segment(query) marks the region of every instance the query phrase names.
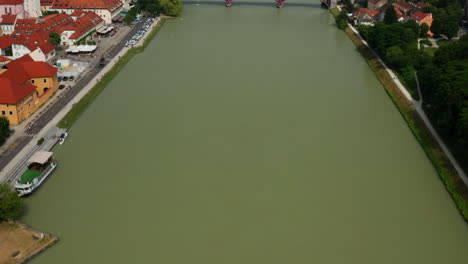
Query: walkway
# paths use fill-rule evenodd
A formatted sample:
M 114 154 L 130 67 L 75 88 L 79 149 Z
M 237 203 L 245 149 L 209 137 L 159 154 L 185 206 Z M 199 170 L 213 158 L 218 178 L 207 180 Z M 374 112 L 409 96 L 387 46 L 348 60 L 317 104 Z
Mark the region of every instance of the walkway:
M 422 107 L 422 94 L 420 102 L 416 101 L 412 97 L 406 89 L 401 83 L 396 75 L 392 71 L 381 59 L 367 43 L 353 26 L 348 24 L 353 31 L 377 58 L 393 79 L 395 83 L 400 90 L 405 96 L 414 106 L 419 115 L 431 133 L 450 161 L 464 183 L 468 186 L 468 178 L 463 170 L 446 145 L 440 137 L 437 132 L 432 125 L 429 119 L 425 113 Z

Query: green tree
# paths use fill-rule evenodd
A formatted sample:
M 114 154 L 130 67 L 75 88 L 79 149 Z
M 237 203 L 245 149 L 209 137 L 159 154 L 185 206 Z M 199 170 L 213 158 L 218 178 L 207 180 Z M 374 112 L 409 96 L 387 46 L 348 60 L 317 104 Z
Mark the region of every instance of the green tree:
M 151 14 L 156 15 L 160 13 L 161 11 L 161 7 L 159 3 L 159 1 L 154 3 L 147 5 L 149 6 L 146 6 L 145 10 Z
M 134 20 L 136 17 L 135 15 L 129 12 L 124 16 L 123 21 L 127 24 L 131 24 Z
M 397 69 L 401 68 L 407 64 L 408 64 L 409 60 L 409 58 L 400 47 L 396 46 L 391 46 L 393 47 L 388 48 L 385 55 L 386 61 L 389 65 L 391 67 Z
M 11 189 L 9 185 L 5 183 L 0 183 L 0 220 L 16 220 L 21 216 L 24 211 L 24 202 L 15 191 Z
M 424 38 L 428 37 L 429 26 L 426 23 L 422 23 L 420 27 L 420 37 Z
M 442 32 L 442 26 L 443 26 L 440 20 L 436 18 L 435 18 L 432 23 L 430 29 L 431 31 L 434 35 L 436 37 L 440 36 L 440 35 Z
M 181 15 L 182 9 L 182 1 L 180 0 L 161 0 L 160 2 L 163 13 L 169 16 L 173 16 L 176 17 Z
M 445 25 L 445 29 L 444 32 L 446 36 L 450 39 L 451 39 L 456 36 L 457 36 L 459 30 L 458 23 L 454 21 L 450 21 Z
M 49 41 L 52 45 L 56 46 L 60 45 L 61 41 L 61 37 L 58 33 L 54 32 L 51 32 L 49 35 Z
M 393 24 L 397 22 L 398 22 L 398 17 L 396 12 L 393 6 L 390 6 L 387 10 L 385 14 L 384 21 L 385 24 Z
M 1 118 L 0 116 L 0 145 L 4 143 L 7 137 L 9 136 L 10 132 L 10 125 L 9 121 L 6 117 L 2 116 Z

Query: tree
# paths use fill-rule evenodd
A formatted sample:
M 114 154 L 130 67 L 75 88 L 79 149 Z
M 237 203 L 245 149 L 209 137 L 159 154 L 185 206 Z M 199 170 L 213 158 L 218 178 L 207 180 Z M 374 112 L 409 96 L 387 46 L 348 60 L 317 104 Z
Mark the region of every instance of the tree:
M 1 118 L 0 116 L 0 144 L 3 144 L 8 136 L 9 136 L 10 132 L 10 125 L 9 121 L 6 117 L 2 116 Z
M 11 189 L 9 185 L 5 183 L 0 183 L 0 220 L 16 220 L 21 216 L 24 211 L 24 202 L 15 191 Z
M 56 46 L 60 45 L 61 41 L 61 37 L 58 33 L 54 32 L 51 32 L 49 35 L 49 41 L 52 45 Z
M 425 38 L 428 36 L 429 27 L 426 23 L 422 23 L 420 27 L 420 37 Z
M 181 15 L 182 9 L 182 1 L 180 0 L 161 0 L 160 2 L 162 9 L 163 13 L 169 16 L 173 16 L 176 17 Z
M 159 2 L 155 2 L 155 3 L 150 4 L 145 8 L 147 12 L 151 13 L 151 14 L 155 15 L 159 14 L 161 10 L 161 6 L 160 6 Z
M 457 22 L 453 21 L 449 21 L 445 26 L 445 32 L 444 32 L 446 36 L 450 39 L 451 39 L 459 34 L 458 33 L 459 28 Z
M 396 12 L 393 6 L 390 6 L 387 10 L 385 14 L 384 21 L 385 24 L 393 24 L 397 22 L 398 22 L 398 17 Z
M 389 65 L 394 68 L 397 69 L 404 67 L 409 62 L 409 58 L 403 51 L 400 47 L 396 46 L 391 46 L 393 47 L 388 48 L 385 55 L 386 60 Z
M 430 29 L 432 33 L 433 33 L 435 37 L 439 36 L 442 32 L 442 26 L 443 26 L 440 20 L 436 18 L 437 19 L 434 19 L 432 24 L 431 25 Z
M 134 21 L 136 17 L 132 13 L 128 12 L 124 17 L 123 20 L 126 24 L 130 24 Z

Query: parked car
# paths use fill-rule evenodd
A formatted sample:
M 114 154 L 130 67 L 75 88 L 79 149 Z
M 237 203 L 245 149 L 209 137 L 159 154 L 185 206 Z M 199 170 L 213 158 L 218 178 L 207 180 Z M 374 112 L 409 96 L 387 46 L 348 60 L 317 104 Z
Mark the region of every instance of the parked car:
M 73 81 L 74 80 L 74 76 L 70 76 L 69 81 Z
M 58 80 L 60 83 L 63 79 L 63 76 L 58 76 Z
M 69 78 L 66 76 L 64 78 L 63 76 L 63 81 L 68 81 Z
M 65 88 L 65 85 L 61 85 L 57 88 L 59 89 L 60 89 L 60 90 Z

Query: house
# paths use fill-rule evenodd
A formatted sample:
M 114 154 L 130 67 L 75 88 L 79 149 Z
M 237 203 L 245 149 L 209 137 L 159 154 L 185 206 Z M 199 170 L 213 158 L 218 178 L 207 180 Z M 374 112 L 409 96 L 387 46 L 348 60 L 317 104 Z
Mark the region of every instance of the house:
M 40 7 L 42 12 L 52 11 L 51 10 L 52 5 L 54 1 L 55 0 L 40 0 Z
M 14 30 L 17 18 L 17 17 L 16 13 L 15 15 L 2 15 L 0 18 L 0 30 L 1 35 L 10 35 Z
M 368 0 L 367 8 L 370 10 L 374 11 L 378 11 L 382 6 L 388 3 L 388 0 Z
M 55 63 L 55 47 L 51 44 L 44 38 L 37 33 L 33 33 L 33 34 L 25 36 L 21 35 L 20 36 L 14 35 L 6 35 L 0 37 L 0 55 L 15 60 L 27 54 L 29 54 L 34 60 L 39 61 L 47 62 L 52 64 Z
M 400 0 L 398 0 L 392 4 L 396 11 L 400 11 L 402 14 L 403 20 L 407 20 L 411 15 L 413 13 L 416 11 L 417 11 L 417 9 L 413 4 Z
M 378 18 L 380 21 L 384 21 L 384 18 L 387 11 L 392 5 L 397 15 L 397 18 L 398 22 L 401 22 L 406 20 L 406 18 L 402 12 L 397 8 L 395 7 L 391 4 L 388 3 L 384 5 L 379 9 L 380 13 L 378 17 Z
M 412 16 L 411 14 L 411 19 L 418 23 L 419 25 L 423 25 L 421 24 L 426 23 L 429 27 L 430 28 L 432 24 L 433 19 L 431 13 L 424 13 L 420 11 L 416 11 Z M 429 29 L 428 34 L 432 36 L 433 34 Z
M 56 91 L 58 86 L 57 73 L 58 69 L 44 62 L 35 62 L 28 54 L 17 60 L 12 61 L 4 65 L 0 72 L 0 115 L 8 118 L 11 124 L 17 125 L 26 119 L 48 100 L 49 100 Z
M 358 8 L 353 14 L 352 19 L 354 20 L 354 24 L 359 26 L 360 25 L 370 25 L 370 26 L 374 25 L 374 22 L 378 20 L 378 17 L 380 13 L 379 11 L 374 11 L 367 8 Z
M 112 19 L 120 14 L 123 9 L 123 2 L 120 0 L 55 0 L 52 5 L 50 10 L 54 10 L 68 14 L 72 14 L 75 10 L 80 9 L 87 11 L 91 11 L 95 13 L 103 19 L 104 23 L 108 24 L 112 24 Z
M 40 17 L 42 14 L 40 6 L 40 0 L 0 0 L 0 16 L 5 14 L 14 15 L 18 15 L 19 18 Z
M 73 23 L 63 27 L 60 30 L 62 45 L 74 45 L 82 39 L 90 34 L 94 31 L 100 26 L 104 24 L 104 20 L 99 16 L 93 12 L 87 12 L 83 11 L 78 13 L 76 12 L 72 13 L 73 17 L 76 17 L 76 19 Z

